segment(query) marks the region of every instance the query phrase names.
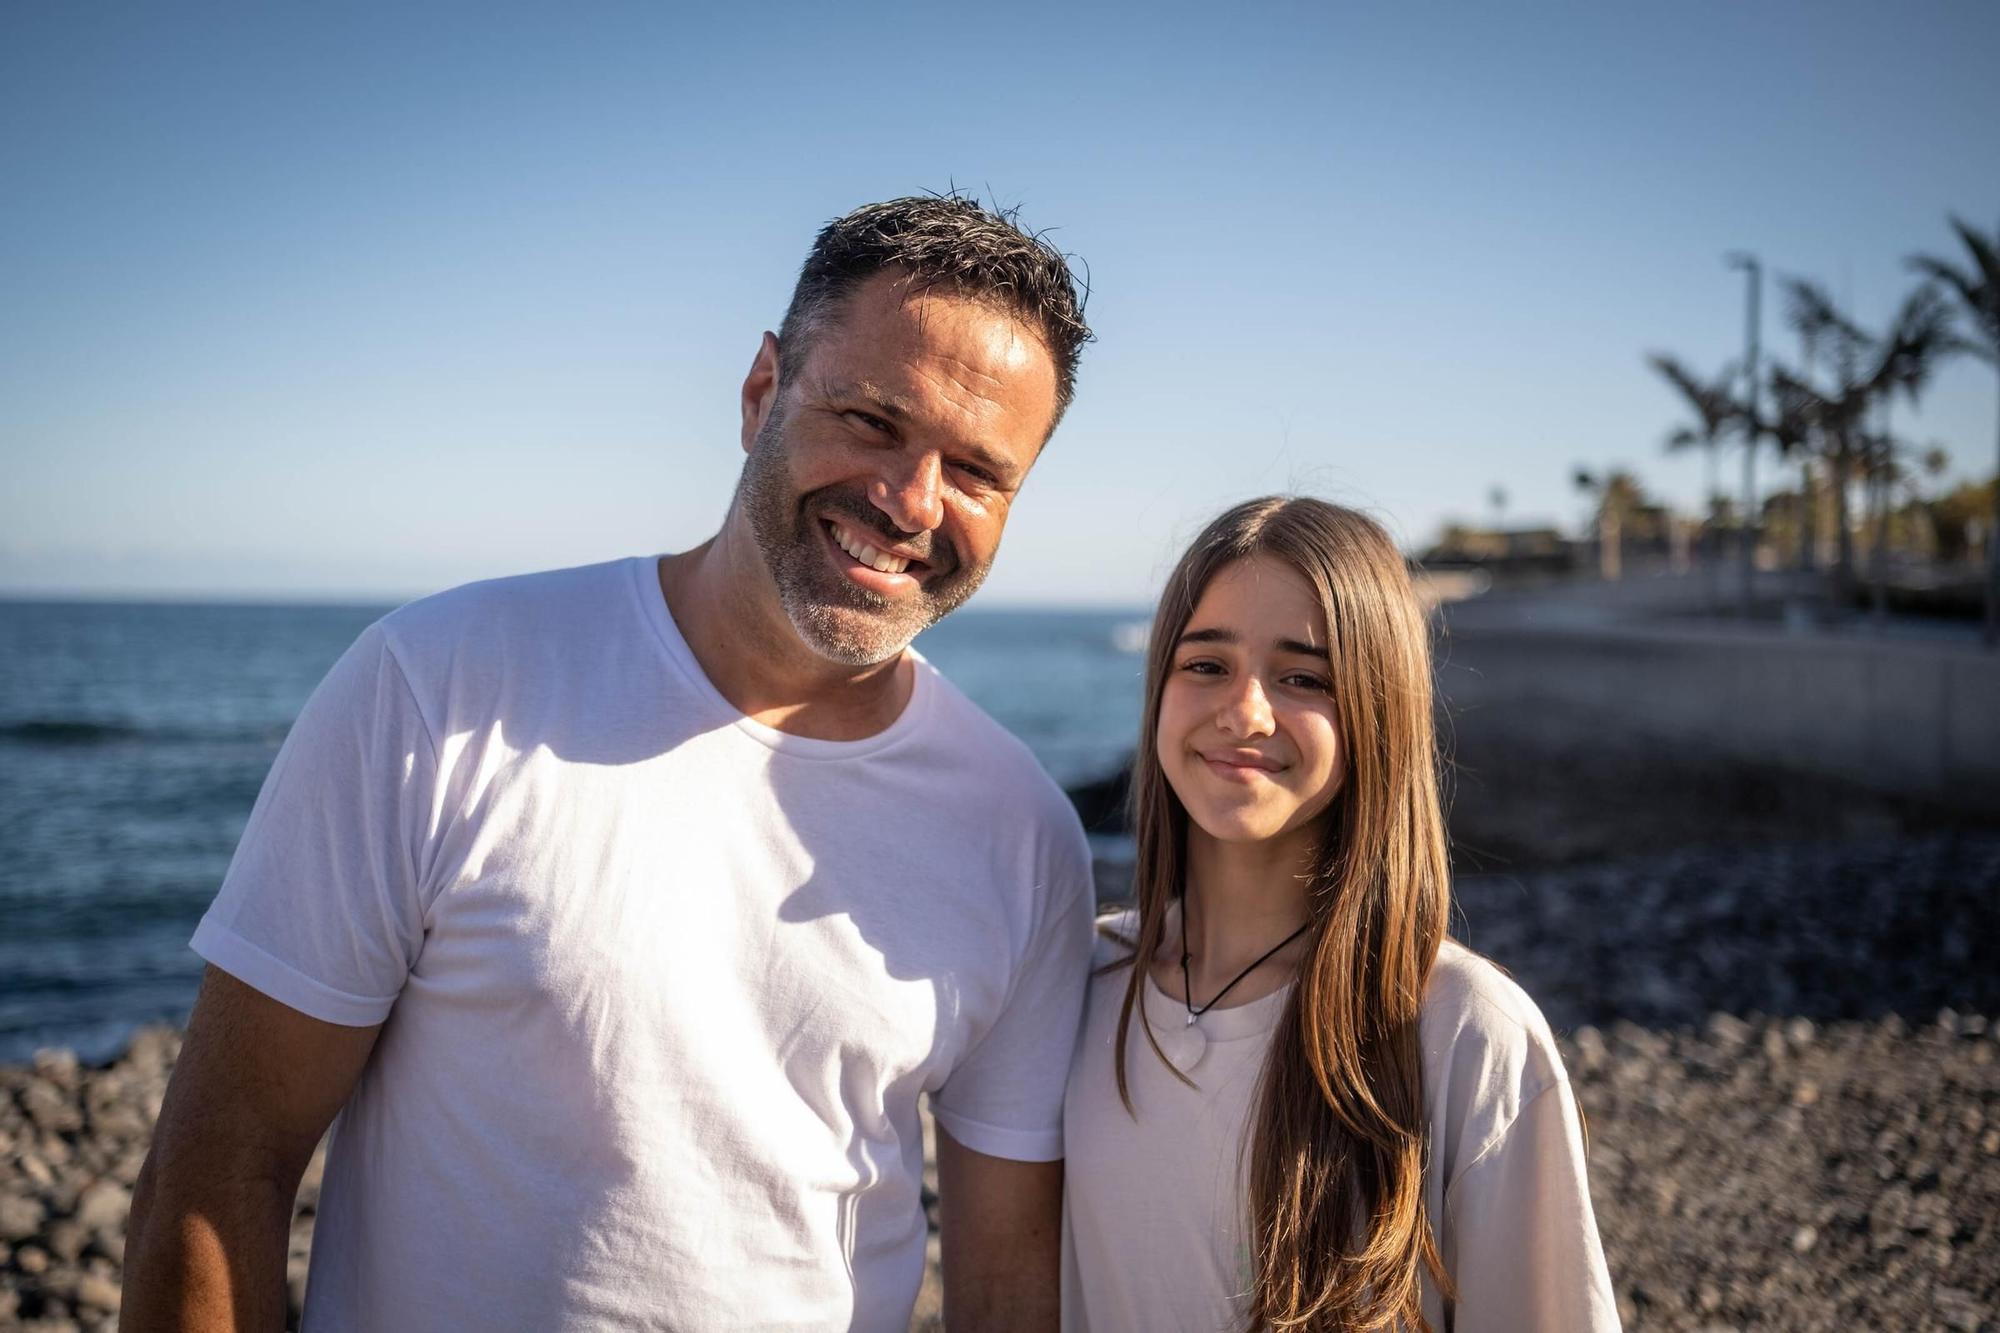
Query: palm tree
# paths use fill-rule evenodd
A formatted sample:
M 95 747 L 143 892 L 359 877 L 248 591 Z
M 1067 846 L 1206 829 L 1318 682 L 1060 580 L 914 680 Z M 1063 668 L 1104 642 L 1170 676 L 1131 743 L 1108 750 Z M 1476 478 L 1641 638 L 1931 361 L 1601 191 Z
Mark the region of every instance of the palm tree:
M 1810 577 L 1814 568 L 1815 495 L 1813 457 L 1817 423 L 1814 408 L 1814 399 L 1803 377 L 1774 362 L 1770 374 L 1770 415 L 1759 418 L 1757 434 L 1770 440 L 1780 462 L 1795 461 L 1799 467 L 1799 571 Z
M 1669 452 L 1694 447 L 1703 449 L 1706 461 L 1706 501 L 1711 503 L 1720 492 L 1718 473 L 1719 442 L 1732 423 L 1744 417 L 1744 407 L 1733 397 L 1732 386 L 1736 376 L 1733 367 L 1727 367 L 1710 383 L 1702 380 L 1671 355 L 1656 352 L 1648 355 L 1648 363 L 1678 391 L 1693 419 L 1675 428 L 1664 441 Z M 1710 583 L 1710 601 L 1715 601 L 1719 570 L 1713 549 L 1704 551 L 1704 562 Z
M 1814 347 L 1825 339 L 1834 347 L 1834 383 L 1822 391 L 1803 375 L 1776 366 L 1772 379 L 1780 413 L 1790 409 L 1819 439 L 1833 493 L 1837 542 L 1835 600 L 1844 605 L 1853 586 L 1854 560 L 1849 510 L 1850 489 L 1858 474 L 1865 478 L 1871 449 L 1877 447 L 1867 427 L 1873 410 L 1880 404 L 1885 412 L 1899 391 L 1914 404 L 1926 387 L 1940 360 L 1964 345 L 1952 334 L 1950 312 L 1934 287 L 1925 284 L 1907 297 L 1885 337 L 1873 338 L 1840 311 L 1822 289 L 1806 280 L 1787 279 L 1788 317 Z
M 1578 491 L 1595 497 L 1595 526 L 1599 547 L 1600 576 L 1608 582 L 1622 578 L 1623 531 L 1628 521 L 1648 507 L 1647 497 L 1638 479 L 1628 471 L 1618 468 L 1600 476 L 1580 467 L 1573 472 L 1573 485 Z
M 1784 279 L 1787 318 L 1811 350 L 1829 344 L 1832 349 L 1832 386 L 1823 390 L 1815 384 L 1811 372 L 1794 372 L 1774 366 L 1773 381 L 1780 403 L 1788 400 L 1817 440 L 1828 471 L 1828 481 L 1834 503 L 1836 561 L 1833 576 L 1836 601 L 1844 605 L 1853 577 L 1853 554 L 1848 509 L 1850 483 L 1858 450 L 1856 436 L 1865 417 L 1868 398 L 1860 365 L 1875 342 L 1842 312 L 1820 286 L 1805 279 Z
M 1912 256 L 1910 266 L 1953 291 L 1984 344 L 1960 343 L 2000 369 L 2000 228 L 1991 239 L 1954 216 L 1949 221 L 1970 257 L 1970 266 L 1963 267 L 1929 255 Z M 1989 648 L 2000 644 L 2000 486 L 1996 486 L 1994 510 L 1989 527 L 1984 636 Z

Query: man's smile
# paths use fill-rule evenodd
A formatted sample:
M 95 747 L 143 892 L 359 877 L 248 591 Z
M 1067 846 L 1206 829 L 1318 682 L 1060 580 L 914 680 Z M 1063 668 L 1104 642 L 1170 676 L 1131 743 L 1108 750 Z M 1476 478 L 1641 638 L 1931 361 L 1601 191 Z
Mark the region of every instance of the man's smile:
M 826 534 L 834 562 L 857 584 L 882 595 L 899 596 L 918 590 L 923 577 L 931 572 L 930 565 L 916 557 L 882 545 L 878 536 L 839 519 L 821 517 L 819 524 Z

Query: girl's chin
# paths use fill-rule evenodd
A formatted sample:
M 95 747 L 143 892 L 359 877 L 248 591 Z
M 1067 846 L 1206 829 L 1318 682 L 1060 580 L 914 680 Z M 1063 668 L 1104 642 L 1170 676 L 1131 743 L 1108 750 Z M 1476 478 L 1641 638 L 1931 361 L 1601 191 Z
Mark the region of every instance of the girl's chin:
M 1231 844 L 1253 844 L 1265 842 L 1286 832 L 1285 821 L 1245 817 L 1248 812 L 1215 811 L 1198 813 L 1190 809 L 1190 824 L 1215 842 Z

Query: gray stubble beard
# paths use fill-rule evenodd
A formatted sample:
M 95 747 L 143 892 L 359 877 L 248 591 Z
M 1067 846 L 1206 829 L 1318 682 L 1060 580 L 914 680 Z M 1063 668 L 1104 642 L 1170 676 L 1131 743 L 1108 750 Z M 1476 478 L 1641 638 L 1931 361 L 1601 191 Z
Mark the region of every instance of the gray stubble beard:
M 780 410 L 776 406 L 755 439 L 738 481 L 734 503 L 748 519 L 751 532 L 794 631 L 816 653 L 832 661 L 856 667 L 880 664 L 900 654 L 917 635 L 963 604 L 981 584 L 990 566 L 972 567 L 960 562 L 905 603 L 890 600 L 830 571 L 816 548 L 822 539 L 812 501 L 823 498 L 863 529 L 882 530 L 882 516 L 865 498 L 834 487 L 798 497 L 787 460 Z

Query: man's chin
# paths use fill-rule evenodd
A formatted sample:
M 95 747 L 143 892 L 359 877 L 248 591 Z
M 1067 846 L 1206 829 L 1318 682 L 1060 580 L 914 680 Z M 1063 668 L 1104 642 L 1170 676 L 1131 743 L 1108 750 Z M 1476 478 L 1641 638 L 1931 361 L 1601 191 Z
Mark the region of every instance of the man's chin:
M 929 619 L 918 623 L 916 618 L 826 604 L 822 602 L 792 603 L 788 598 L 785 612 L 803 643 L 818 655 L 843 665 L 862 667 L 876 665 L 898 656 L 922 630 L 929 627 Z

